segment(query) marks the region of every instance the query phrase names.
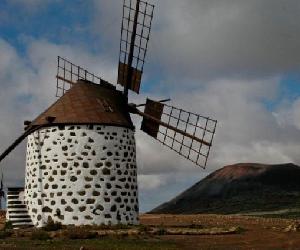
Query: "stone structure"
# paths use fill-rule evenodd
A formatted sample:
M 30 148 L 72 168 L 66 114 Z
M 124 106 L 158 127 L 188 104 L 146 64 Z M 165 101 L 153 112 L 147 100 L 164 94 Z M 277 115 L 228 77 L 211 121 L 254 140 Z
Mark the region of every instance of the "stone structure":
M 43 126 L 28 136 L 26 166 L 25 199 L 30 217 L 35 226 L 40 227 L 46 224 L 48 220 L 58 221 L 65 225 L 72 224 L 76 225 L 103 224 L 138 224 L 138 200 L 136 154 L 134 131 L 129 114 L 124 108 L 123 95 L 111 87 L 79 82 L 53 105 L 33 122 L 34 126 Z

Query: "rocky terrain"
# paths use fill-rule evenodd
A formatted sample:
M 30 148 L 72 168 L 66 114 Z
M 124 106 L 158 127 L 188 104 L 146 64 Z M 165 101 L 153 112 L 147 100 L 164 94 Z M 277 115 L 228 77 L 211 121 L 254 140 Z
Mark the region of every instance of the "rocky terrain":
M 300 209 L 300 167 L 293 164 L 270 165 L 247 163 L 239 164 L 226 166 L 214 172 L 185 191 L 170 201 L 163 204 L 152 210 L 150 213 L 171 214 L 185 214 L 208 213 L 226 214 L 243 213 L 257 213 L 265 211 L 281 211 L 286 212 L 288 216 L 298 216 Z

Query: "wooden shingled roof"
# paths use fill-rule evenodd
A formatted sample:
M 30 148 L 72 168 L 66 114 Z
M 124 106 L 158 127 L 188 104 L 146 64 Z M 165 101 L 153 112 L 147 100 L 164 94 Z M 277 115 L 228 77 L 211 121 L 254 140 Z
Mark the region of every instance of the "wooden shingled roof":
M 84 81 L 79 81 L 51 106 L 34 120 L 31 125 L 35 126 L 42 125 L 49 126 L 49 117 L 52 118 L 51 125 L 60 124 L 99 124 L 134 128 L 128 111 L 126 99 L 123 94 L 112 85 L 107 84 L 96 84 Z

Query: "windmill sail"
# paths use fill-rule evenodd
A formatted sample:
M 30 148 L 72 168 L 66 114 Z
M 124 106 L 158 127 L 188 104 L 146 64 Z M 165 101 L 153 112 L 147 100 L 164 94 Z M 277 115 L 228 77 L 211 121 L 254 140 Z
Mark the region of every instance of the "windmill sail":
M 154 6 L 142 0 L 124 0 L 120 46 L 119 63 L 117 83 L 124 87 L 124 93 L 127 95 L 128 88 L 129 89 L 139 94 L 141 81 L 148 45 L 150 35 L 153 16 Z
M 217 121 L 215 120 L 174 107 L 147 99 L 144 113 L 139 111 L 138 114 L 144 117 L 143 118 L 141 129 L 143 131 L 160 142 L 164 145 L 175 151 L 179 154 L 193 162 L 200 167 L 205 168 L 216 129 Z
M 74 84 L 79 80 L 83 80 L 88 81 L 99 84 L 105 82 L 103 79 L 96 75 L 79 66 L 74 64 L 66 59 L 62 58 L 63 57 L 58 56 L 57 67 L 57 76 L 56 74 L 57 82 L 56 93 L 56 97 L 60 97 L 65 94 L 66 91 L 70 89 L 70 87 Z

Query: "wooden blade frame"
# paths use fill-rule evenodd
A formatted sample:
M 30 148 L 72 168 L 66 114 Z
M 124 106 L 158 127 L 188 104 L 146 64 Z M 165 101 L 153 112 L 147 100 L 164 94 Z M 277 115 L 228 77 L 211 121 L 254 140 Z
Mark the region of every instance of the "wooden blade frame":
M 139 94 L 141 81 L 148 45 L 150 35 L 153 16 L 154 6 L 142 0 L 123 0 L 123 12 L 121 33 L 119 63 L 118 76 L 117 83 L 124 87 L 124 94 L 128 96 L 128 89 L 129 89 Z
M 60 97 L 65 94 L 66 91 L 70 89 L 70 87 L 74 84 L 79 80 L 86 80 L 91 82 L 100 84 L 101 82 L 105 82 L 103 79 L 89 72 L 85 69 L 82 68 L 59 56 L 58 55 L 57 68 L 57 74 L 56 76 L 57 80 L 56 97 Z
M 207 161 L 215 132 L 217 123 L 217 121 L 209 118 L 164 104 L 150 100 L 147 101 L 144 113 L 139 111 L 137 113 L 144 117 L 143 118 L 141 129 L 142 130 L 163 144 L 202 168 L 206 168 Z

